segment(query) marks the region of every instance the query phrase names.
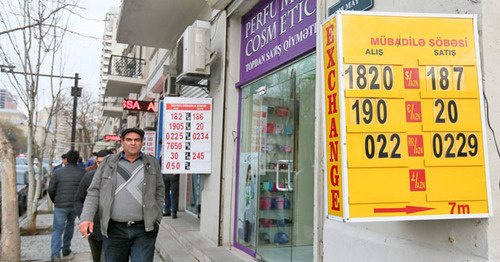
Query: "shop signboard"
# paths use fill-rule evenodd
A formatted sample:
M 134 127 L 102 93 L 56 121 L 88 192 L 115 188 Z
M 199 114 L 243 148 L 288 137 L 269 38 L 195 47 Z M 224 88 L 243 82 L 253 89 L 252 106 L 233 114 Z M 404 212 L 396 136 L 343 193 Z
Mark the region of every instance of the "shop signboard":
M 298 0 L 294 1 L 284 0 L 264 0 L 242 18 L 241 54 L 240 71 L 240 81 L 237 86 L 242 85 L 290 61 L 307 53 L 316 47 L 316 0 Z
M 121 136 L 117 135 L 105 135 L 104 140 L 111 141 L 119 141 L 121 140 Z
M 177 173 L 181 174 L 185 173 L 206 174 L 211 173 L 211 152 L 212 98 L 206 98 L 166 97 L 164 100 L 162 143 L 163 156 L 162 161 L 162 173 Z
M 345 10 L 349 10 L 362 11 L 367 10 L 373 7 L 373 0 L 340 0 L 339 2 L 332 6 L 328 9 L 328 15 L 332 15 L 333 14 L 338 10 L 344 11 Z
M 142 101 L 138 100 L 124 99 L 123 102 L 123 109 L 134 111 L 141 111 L 156 112 L 154 101 Z
M 158 149 L 156 154 L 156 158 L 157 158 L 159 162 L 161 158 L 162 149 L 162 145 L 160 143 L 161 140 L 162 142 L 163 126 L 163 110 L 159 110 L 158 115 L 157 136 L 157 140 L 156 142 L 158 146 Z M 162 109 L 163 109 L 164 101 L 160 101 L 159 104 L 159 108 Z
M 341 11 L 324 22 L 321 29 L 323 70 L 322 74 L 325 118 L 325 176 L 328 217 L 348 222 L 470 218 L 481 218 L 490 216 L 492 212 L 485 125 L 485 119 L 477 25 L 477 17 L 473 15 L 429 15 L 357 12 L 353 11 Z
M 156 147 L 155 148 L 156 135 L 156 131 L 145 131 L 144 138 L 143 147 L 141 151 L 146 154 L 155 157 Z

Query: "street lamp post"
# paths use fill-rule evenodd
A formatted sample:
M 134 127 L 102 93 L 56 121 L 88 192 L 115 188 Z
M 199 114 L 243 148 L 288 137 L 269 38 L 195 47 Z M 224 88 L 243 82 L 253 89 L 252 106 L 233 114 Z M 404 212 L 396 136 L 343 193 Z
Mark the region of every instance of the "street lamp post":
M 73 102 L 73 112 L 72 121 L 71 140 L 71 150 L 74 150 L 75 146 L 76 125 L 77 105 L 78 101 L 78 97 L 81 97 L 81 94 L 82 88 L 78 87 L 78 83 L 79 75 L 78 73 L 75 73 L 75 78 L 74 76 L 75 81 L 75 85 L 76 86 L 72 87 L 71 94 L 74 97 Z

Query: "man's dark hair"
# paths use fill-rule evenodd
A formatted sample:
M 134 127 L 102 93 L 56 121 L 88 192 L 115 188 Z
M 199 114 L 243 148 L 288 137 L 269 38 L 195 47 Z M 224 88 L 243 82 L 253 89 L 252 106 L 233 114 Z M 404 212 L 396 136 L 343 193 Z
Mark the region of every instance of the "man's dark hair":
M 93 156 L 97 156 L 98 153 L 97 152 L 93 152 L 92 154 Z
M 101 150 L 98 152 L 96 154 L 97 157 L 104 157 L 112 153 L 111 150 L 106 149 L 102 149 L 104 150 Z
M 67 155 L 65 154 L 64 153 L 61 157 L 61 159 L 67 159 Z
M 71 150 L 67 152 L 66 155 L 68 163 L 75 164 L 76 164 L 78 160 L 80 157 L 79 152 L 74 150 Z

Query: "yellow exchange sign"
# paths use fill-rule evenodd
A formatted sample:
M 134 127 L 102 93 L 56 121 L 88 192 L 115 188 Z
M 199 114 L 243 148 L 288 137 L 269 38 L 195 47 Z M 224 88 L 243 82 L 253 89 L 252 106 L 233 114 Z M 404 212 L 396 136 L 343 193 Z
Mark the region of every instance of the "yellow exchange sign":
M 322 42 L 323 68 L 325 157 L 327 209 L 330 218 L 346 221 L 373 221 L 471 218 L 488 217 L 492 211 L 490 199 L 489 173 L 486 154 L 483 104 L 476 17 L 471 15 L 425 15 L 354 12 L 339 12 L 322 24 L 321 36 Z

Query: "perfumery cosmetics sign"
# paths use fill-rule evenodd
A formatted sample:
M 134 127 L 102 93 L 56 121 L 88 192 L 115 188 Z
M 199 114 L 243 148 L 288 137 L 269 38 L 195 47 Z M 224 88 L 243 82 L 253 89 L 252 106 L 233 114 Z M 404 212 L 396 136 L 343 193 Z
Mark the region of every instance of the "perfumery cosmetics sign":
M 264 0 L 242 18 L 242 28 L 240 66 L 240 81 L 237 85 L 241 85 L 290 61 L 293 59 L 303 55 L 312 50 L 316 47 L 316 0 L 299 0 L 295 1 L 283 0 Z

